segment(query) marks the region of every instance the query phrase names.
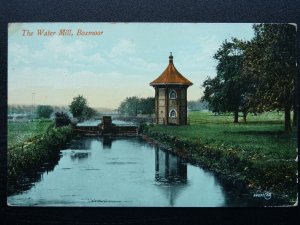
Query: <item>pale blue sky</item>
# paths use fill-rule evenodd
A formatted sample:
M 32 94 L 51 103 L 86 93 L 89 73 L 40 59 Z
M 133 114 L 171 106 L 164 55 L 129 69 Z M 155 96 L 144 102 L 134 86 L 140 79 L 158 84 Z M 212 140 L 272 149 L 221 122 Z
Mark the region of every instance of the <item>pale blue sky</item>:
M 250 40 L 253 36 L 252 24 L 222 24 L 200 23 L 21 23 L 14 23 L 9 25 L 8 46 L 8 104 L 32 104 L 32 93 L 35 93 L 35 104 L 69 105 L 73 97 L 83 94 L 91 107 L 98 107 L 117 108 L 122 100 L 126 97 L 131 96 L 147 97 L 154 96 L 154 90 L 148 84 L 162 73 L 168 64 L 169 52 L 173 52 L 175 67 L 185 76 L 195 84 L 188 89 L 188 100 L 195 100 L 201 97 L 203 91 L 200 87 L 207 76 L 216 76 L 216 62 L 212 57 L 223 41 L 235 37 L 245 40 Z M 39 36 L 35 35 L 38 28 L 57 32 L 61 29 L 72 29 L 74 36 L 60 36 L 56 35 L 51 37 Z M 76 36 L 77 28 L 86 31 L 104 31 L 102 36 Z M 32 37 L 22 36 L 23 28 L 35 32 Z

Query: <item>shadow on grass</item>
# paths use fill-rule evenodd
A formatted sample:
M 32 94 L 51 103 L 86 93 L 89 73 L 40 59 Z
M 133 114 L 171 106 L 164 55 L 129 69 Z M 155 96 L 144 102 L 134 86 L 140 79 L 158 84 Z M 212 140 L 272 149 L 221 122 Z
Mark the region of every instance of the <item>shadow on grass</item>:
M 248 121 L 245 123 L 243 124 L 283 124 L 283 121 L 274 120 L 270 120 L 268 121 Z
M 225 134 L 229 134 L 244 135 L 267 136 L 275 136 L 290 137 L 290 134 L 288 134 L 283 131 L 258 131 L 252 130 L 254 131 L 224 131 Z

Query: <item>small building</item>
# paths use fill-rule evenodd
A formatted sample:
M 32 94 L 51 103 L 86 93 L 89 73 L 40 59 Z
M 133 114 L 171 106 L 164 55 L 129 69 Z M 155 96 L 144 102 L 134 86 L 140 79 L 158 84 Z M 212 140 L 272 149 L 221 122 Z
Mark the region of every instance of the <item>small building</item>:
M 155 107 L 156 123 L 168 125 L 168 124 L 181 125 L 187 125 L 187 88 L 194 84 L 178 72 L 173 63 L 173 57 L 171 51 L 169 58 L 169 64 L 160 76 L 149 84 L 154 87 L 155 91 Z

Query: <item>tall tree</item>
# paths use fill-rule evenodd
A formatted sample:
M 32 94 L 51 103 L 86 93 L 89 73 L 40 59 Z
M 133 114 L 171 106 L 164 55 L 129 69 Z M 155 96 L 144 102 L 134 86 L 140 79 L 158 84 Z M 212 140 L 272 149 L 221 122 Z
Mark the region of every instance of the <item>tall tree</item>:
M 204 96 L 200 99 L 203 101 L 207 101 L 208 103 L 208 109 L 215 113 L 220 114 L 218 113 L 225 112 L 226 110 L 224 106 L 226 105 L 222 103 L 224 102 L 224 100 L 223 89 L 222 91 L 223 85 L 223 84 L 218 76 L 214 77 L 216 78 L 212 78 L 208 77 L 204 82 L 202 86 L 205 88 L 204 91 Z
M 215 112 L 233 112 L 234 116 L 234 123 L 238 123 L 239 112 L 242 111 L 244 116 L 244 120 L 246 121 L 246 118 L 249 108 L 247 105 L 248 101 L 248 94 L 247 96 L 248 86 L 247 81 L 242 79 L 242 67 L 244 58 L 243 49 L 241 43 L 238 39 L 232 39 L 231 43 L 225 40 L 217 52 L 213 57 L 218 61 L 217 70 L 217 75 L 214 79 L 208 78 L 203 84 L 204 89 L 205 87 L 204 94 L 202 100 L 207 100 L 210 108 Z
M 155 98 L 153 97 L 150 97 L 146 98 L 140 98 L 140 103 L 139 108 L 141 113 L 144 114 L 149 114 L 149 115 L 154 113 L 155 107 Z
M 294 110 L 294 115 L 297 116 L 296 91 L 296 26 L 289 24 L 256 24 L 253 26 L 255 37 L 248 43 L 248 47 L 244 49 L 245 58 L 243 67 L 245 79 L 251 79 L 255 86 L 256 91 L 252 99 L 256 99 L 258 109 L 261 111 L 278 109 L 276 110 L 284 110 L 285 116 L 285 131 L 288 132 L 291 130 L 291 118 L 290 114 L 292 109 Z
M 80 95 L 78 96 L 73 98 L 73 100 L 69 107 L 70 107 L 70 110 L 73 116 L 81 121 L 85 119 L 89 119 L 95 115 L 96 113 L 96 111 L 88 106 L 87 101 L 82 95 Z
M 123 114 L 125 114 L 131 116 L 137 116 L 137 115 L 139 112 L 139 107 L 140 101 L 138 97 L 134 96 L 132 97 L 127 97 L 121 104 L 118 110 Z
M 80 119 L 78 120 L 82 120 L 84 117 L 84 111 L 87 106 L 87 100 L 81 95 L 78 96 L 73 98 L 73 100 L 69 107 L 70 107 L 70 110 L 74 117 Z

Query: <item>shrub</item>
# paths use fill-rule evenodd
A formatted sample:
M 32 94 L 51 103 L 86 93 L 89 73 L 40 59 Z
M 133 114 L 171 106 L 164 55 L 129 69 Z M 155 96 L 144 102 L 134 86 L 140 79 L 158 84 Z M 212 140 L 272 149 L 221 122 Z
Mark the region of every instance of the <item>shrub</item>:
M 71 125 L 71 121 L 69 117 L 66 113 L 62 112 L 56 112 L 55 115 L 55 123 L 56 127 L 60 127 L 69 125 L 70 123 Z

